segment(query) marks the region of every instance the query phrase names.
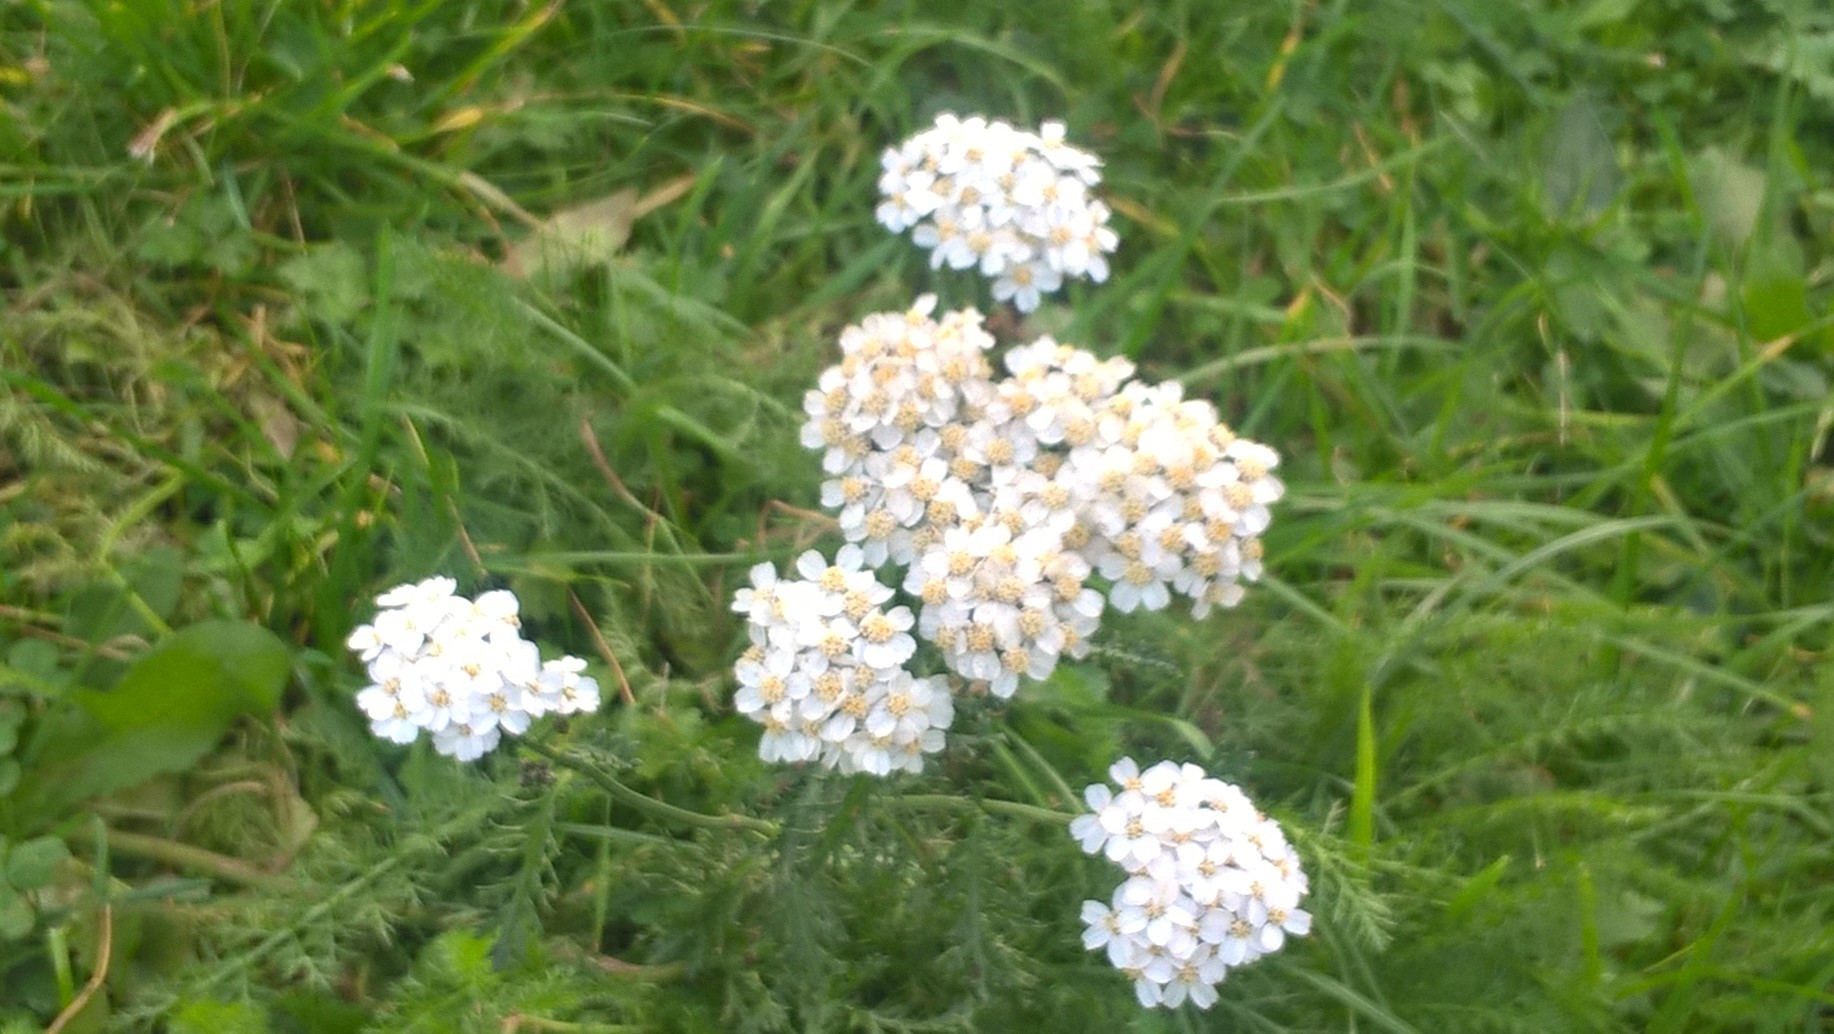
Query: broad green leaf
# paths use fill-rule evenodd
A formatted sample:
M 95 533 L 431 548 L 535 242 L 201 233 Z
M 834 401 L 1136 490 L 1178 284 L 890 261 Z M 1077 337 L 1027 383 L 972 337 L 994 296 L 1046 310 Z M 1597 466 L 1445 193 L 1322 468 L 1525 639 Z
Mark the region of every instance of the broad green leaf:
M 1808 285 L 1799 248 L 1792 239 L 1779 239 L 1753 246 L 1742 288 L 1742 294 L 1750 334 L 1755 341 L 1768 342 L 1800 330 L 1813 320 L 1808 298 Z
M 1710 226 L 1722 243 L 1734 249 L 1742 248 L 1755 229 L 1762 210 L 1768 179 L 1763 170 L 1744 163 L 1717 147 L 1709 147 L 1691 162 L 1690 181 L 1698 203 Z
M 1596 917 L 1600 947 L 1613 948 L 1642 941 L 1656 934 L 1660 928 L 1659 921 L 1666 908 L 1661 901 L 1627 890 L 1614 897 L 1608 897 L 1598 905 Z
M 1812 96 L 1825 103 L 1834 101 L 1834 32 L 1792 32 L 1781 35 L 1764 62 L 1771 68 L 1803 86 Z
M 35 917 L 33 908 L 22 894 L 8 886 L 0 885 L 0 941 L 19 939 L 29 934 L 33 926 Z
M 59 680 L 59 656 L 57 647 L 43 639 L 20 639 L 10 646 L 6 655 L 6 667 L 12 671 L 39 682 L 51 682 Z
M 146 605 L 162 619 L 169 618 L 177 607 L 186 571 L 186 557 L 178 550 L 168 546 L 156 546 L 144 550 L 123 570 L 128 582 Z
M 1604 111 L 1590 98 L 1580 94 L 1561 110 L 1545 142 L 1542 168 L 1544 212 L 1550 218 L 1595 218 L 1607 208 L 1618 191 L 1622 177 L 1614 144 L 1605 127 Z
M 146 551 L 123 569 L 121 582 L 103 581 L 87 586 L 73 595 L 68 606 L 68 616 L 64 631 L 87 642 L 100 643 L 121 635 L 150 635 L 154 630 L 143 610 L 164 619 L 171 614 L 176 605 L 183 581 L 185 558 L 179 551 L 168 547 L 155 547 Z
M 43 836 L 14 844 L 6 855 L 4 871 L 6 882 L 16 889 L 23 891 L 35 890 L 49 885 L 55 876 L 57 865 L 68 857 L 68 851 L 62 840 L 53 836 Z
M 132 611 L 125 593 L 116 584 L 98 582 L 83 587 L 72 593 L 66 605 L 64 632 L 87 643 L 98 644 L 119 635 L 144 633 L 150 630 L 137 614 Z
M 270 711 L 276 707 L 292 661 L 289 648 L 267 629 L 243 622 L 218 620 L 196 624 L 172 635 L 139 660 L 118 685 L 105 692 L 80 691 L 72 697 L 111 731 L 122 732 L 160 726 L 188 729 L 212 728 L 217 735 L 238 715 Z
M 290 649 L 268 630 L 247 623 L 219 620 L 200 623 L 169 636 L 134 665 L 115 687 L 105 692 L 82 690 L 70 694 L 79 707 L 58 712 L 44 723 L 29 747 L 28 776 L 18 795 L 46 821 L 76 802 L 128 788 L 160 774 L 185 769 L 215 746 L 232 722 L 242 715 L 270 713 L 277 705 L 290 668 Z

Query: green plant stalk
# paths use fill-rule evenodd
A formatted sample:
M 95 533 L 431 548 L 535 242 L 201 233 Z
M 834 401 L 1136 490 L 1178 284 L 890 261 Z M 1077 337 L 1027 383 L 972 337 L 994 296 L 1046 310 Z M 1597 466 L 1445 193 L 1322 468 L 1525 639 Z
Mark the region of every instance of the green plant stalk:
M 1376 736 L 1373 718 L 1373 684 L 1365 680 L 1358 707 L 1355 771 L 1348 831 L 1351 843 L 1357 848 L 1360 859 L 1366 861 L 1373 843 L 1373 816 L 1376 793 Z
M 711 815 L 690 810 L 658 800 L 629 787 L 598 768 L 582 760 L 557 751 L 535 740 L 523 740 L 523 746 L 558 765 L 585 776 L 613 797 L 662 820 L 691 827 L 724 830 L 743 829 L 773 838 L 779 833 L 780 826 L 772 821 L 737 814 Z
M 185 485 L 184 478 L 173 472 L 160 484 L 153 487 L 132 504 L 110 524 L 102 540 L 100 554 L 104 561 L 113 553 L 115 547 L 129 529 L 139 524 L 168 499 L 182 491 Z M 122 592 L 126 601 L 135 614 L 160 636 L 170 635 L 173 629 L 146 601 L 130 583 L 117 566 L 109 563 L 105 569 L 108 577 Z
M 518 310 L 530 320 L 576 351 L 585 360 L 610 376 L 622 393 L 629 394 L 637 390 L 637 383 L 631 375 L 592 344 L 557 321 L 539 308 L 524 302 L 518 302 Z
M 140 834 L 109 829 L 107 833 L 107 845 L 112 852 L 134 855 L 189 870 L 202 872 L 223 880 L 268 890 L 283 891 L 292 886 L 292 881 L 285 877 L 263 871 L 245 861 L 172 840 Z
M 1597 988 L 1604 978 L 1604 973 L 1599 929 L 1597 894 L 1590 868 L 1582 864 L 1577 871 L 1577 890 L 1581 948 L 1584 961 L 1584 972 L 1587 983 L 1592 987 Z
M 1420 1034 L 1419 1030 L 1394 1013 L 1384 1005 L 1330 975 L 1300 966 L 1282 966 L 1283 973 L 1309 984 L 1327 996 L 1336 1000 L 1347 1009 L 1354 1029 L 1354 1019 L 1359 1016 L 1368 1020 L 1376 1028 L 1396 1034 Z
M 1012 749 L 1004 742 L 996 740 L 992 745 L 994 755 L 1012 778 L 1041 806 L 1050 798 L 1037 784 L 1030 774 L 1020 764 Z
M 1633 511 L 1648 507 L 1654 484 L 1664 465 L 1667 448 L 1673 432 L 1678 410 L 1682 370 L 1686 361 L 1687 335 L 1678 330 L 1673 332 L 1661 410 L 1639 474 L 1630 496 L 1629 505 Z M 1624 538 L 1619 562 L 1611 588 L 1613 598 L 1620 610 L 1629 610 L 1637 590 L 1637 574 L 1641 559 L 1642 533 L 1635 531 Z M 1605 671 L 1616 674 L 1621 660 L 1620 648 L 1607 644 L 1603 658 Z
M 45 934 L 45 951 L 52 965 L 60 1006 L 67 1008 L 76 996 L 75 984 L 69 954 L 67 938 L 62 925 L 47 927 Z
M 1014 745 L 1049 781 L 1051 785 L 1066 803 L 1079 800 L 1080 796 L 1049 761 L 1028 741 L 1009 727 L 1005 732 L 1005 739 Z
M 1050 825 L 1066 825 L 1076 814 L 1019 802 L 995 799 L 960 797 L 942 794 L 909 794 L 885 798 L 890 802 L 901 806 L 942 811 L 967 812 L 980 811 L 989 815 L 1010 817 Z

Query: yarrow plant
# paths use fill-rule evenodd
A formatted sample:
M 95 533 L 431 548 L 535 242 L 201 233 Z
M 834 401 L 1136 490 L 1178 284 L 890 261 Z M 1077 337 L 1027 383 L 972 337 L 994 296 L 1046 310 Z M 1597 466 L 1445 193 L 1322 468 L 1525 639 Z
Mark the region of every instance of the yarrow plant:
M 1299 906 L 1308 889 L 1307 878 L 1279 825 L 1257 810 L 1240 788 L 1207 775 L 1200 766 L 1165 761 L 1141 771 L 1131 758 L 1121 758 L 1108 772 L 1115 785 L 1093 784 L 1084 793 L 1090 812 L 1072 821 L 1071 831 L 1087 853 L 1104 855 L 1128 874 L 1107 904 L 1093 900 L 1083 902 L 1084 944 L 1088 950 L 1105 950 L 1110 962 L 1131 979 L 1141 1005 L 1174 1008 L 1187 999 L 1206 1009 L 1217 1001 L 1216 987 L 1229 970 L 1280 949 L 1288 936 L 1309 933 L 1312 916 Z
M 1108 254 L 1115 250 L 1119 238 L 1108 225 L 1110 209 L 1089 193 L 1100 181 L 1098 158 L 1065 142 L 1065 124 L 1047 121 L 1036 132 L 1020 130 L 1002 121 L 942 114 L 934 126 L 883 152 L 877 220 L 896 234 L 909 230 L 915 243 L 930 250 L 931 268 L 973 269 L 993 280 L 992 295 L 1026 313 L 1039 307 L 1042 295 L 1057 291 L 1067 279 L 1085 277 L 1099 284 L 1109 276 Z
M 455 594 L 456 583 L 452 578 L 436 577 L 390 589 L 376 599 L 379 610 L 372 623 L 358 626 L 346 643 L 363 661 L 372 684 L 359 691 L 357 701 L 376 735 L 397 743 L 412 743 L 425 730 L 439 753 L 469 762 L 496 748 L 503 734 L 520 735 L 540 715 L 596 711 L 601 704 L 597 681 L 584 673 L 585 661 L 569 656 L 543 662 L 538 647 L 520 636 L 519 599 L 507 590 L 488 591 L 473 600 Z
M 840 334 L 841 357 L 805 396 L 801 444 L 822 456 L 821 503 L 836 513 L 844 544 L 831 561 L 813 549 L 800 555 L 791 578 L 769 562 L 756 565 L 732 605 L 748 622 L 749 645 L 735 666 L 737 711 L 765 727 L 758 751 L 767 762 L 815 762 L 850 773 L 916 772 L 944 746 L 958 691 L 1007 699 L 1027 680 L 1046 680 L 1064 657 L 1085 657 L 1105 611 L 1160 610 L 1181 596 L 1197 618 L 1234 605 L 1262 574 L 1262 535 L 1284 490 L 1274 449 L 1235 435 L 1206 400 L 1185 398 L 1179 384 L 1134 381 L 1134 364 L 1041 337 L 989 360 L 996 342 L 974 308 L 936 313 L 936 297 L 925 294 L 907 311 L 874 313 Z M 1130 977 L 1142 1006 L 1213 1005 L 1226 971 L 1281 948 L 1287 936 L 1308 933 L 1307 880 L 1279 826 L 1257 810 L 1241 790 L 1190 764 L 1160 763 L 1143 772 L 1125 757 L 1109 770 L 1117 786 L 1092 785 L 1070 830 L 1087 852 L 1104 854 L 1127 874 L 1108 902 L 1084 902 L 1085 941 Z M 932 267 L 974 268 L 994 279 L 993 295 L 1029 312 L 1068 275 L 1104 280 L 1115 241 L 1106 206 L 1088 195 L 1099 179 L 1097 158 L 1066 144 L 1061 123 L 1024 133 L 1003 122 L 949 117 L 884 154 L 878 220 L 931 250 Z M 919 662 L 934 655 L 945 672 L 925 675 Z

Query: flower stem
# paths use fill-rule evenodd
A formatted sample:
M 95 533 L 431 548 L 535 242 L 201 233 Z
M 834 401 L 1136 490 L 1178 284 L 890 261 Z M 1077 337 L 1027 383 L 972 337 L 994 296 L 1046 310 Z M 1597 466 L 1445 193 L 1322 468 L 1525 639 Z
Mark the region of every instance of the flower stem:
M 631 788 L 597 767 L 581 759 L 560 752 L 536 740 L 522 740 L 522 745 L 558 765 L 583 775 L 614 798 L 656 817 L 679 825 L 712 829 L 742 829 L 775 838 L 779 830 L 778 823 L 738 814 L 712 815 L 693 811 L 656 799 Z

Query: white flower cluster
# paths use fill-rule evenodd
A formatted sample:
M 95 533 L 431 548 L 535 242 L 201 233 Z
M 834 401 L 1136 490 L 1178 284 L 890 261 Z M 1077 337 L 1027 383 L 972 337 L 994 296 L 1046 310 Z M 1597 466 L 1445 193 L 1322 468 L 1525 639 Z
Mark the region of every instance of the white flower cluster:
M 1019 130 L 1004 122 L 942 114 L 931 128 L 884 152 L 879 187 L 883 199 L 876 212 L 878 221 L 897 234 L 910 229 L 913 241 L 930 250 L 932 268 L 975 269 L 993 280 L 993 296 L 1027 313 L 1039 307 L 1041 295 L 1058 290 L 1066 278 L 1086 277 L 1100 283 L 1110 275 L 1106 254 L 1115 250 L 1119 239 L 1108 225 L 1111 210 L 1088 192 L 1100 181 L 1098 158 L 1066 143 L 1063 123 L 1046 121 L 1037 132 Z
M 1215 986 L 1232 969 L 1282 948 L 1287 935 L 1308 934 L 1312 916 L 1298 906 L 1309 887 L 1296 855 L 1277 823 L 1260 813 L 1238 787 L 1208 776 L 1199 765 L 1162 762 L 1142 772 L 1131 759 L 1122 758 L 1108 772 L 1119 790 L 1100 783 L 1089 786 L 1084 797 L 1092 812 L 1072 821 L 1071 831 L 1087 853 L 1102 853 L 1129 874 L 1107 905 L 1094 900 L 1083 902 L 1084 944 L 1088 950 L 1106 949 L 1109 960 L 1132 980 L 1141 1005 L 1175 1008 L 1187 999 L 1204 1009 L 1217 1001 Z
M 759 753 L 766 761 L 818 761 L 846 772 L 864 772 L 883 776 L 895 770 L 921 772 L 923 756 L 940 750 L 953 715 L 953 702 L 945 678 L 916 678 L 903 666 L 914 655 L 913 615 L 906 606 L 883 607 L 895 593 L 864 568 L 861 548 L 843 546 L 832 565 L 812 549 L 797 560 L 798 579 L 779 579 L 774 565 L 763 563 L 751 569 L 752 587 L 738 591 L 732 609 L 748 616 L 751 645 L 737 663 L 737 710 L 765 727 Z
M 750 616 L 753 651 L 740 665 L 741 711 L 768 726 L 761 751 L 769 760 L 823 760 L 872 772 L 886 769 L 877 753 L 864 765 L 844 743 L 854 732 L 818 694 L 768 699 L 755 693 L 759 678 L 818 677 L 784 645 L 825 635 L 868 636 L 864 618 L 892 595 L 869 571 L 887 563 L 906 569 L 900 586 L 917 605 L 914 634 L 936 646 L 947 669 L 977 691 L 1010 698 L 1022 678 L 1047 679 L 1063 656 L 1083 657 L 1107 602 L 1122 611 L 1164 608 L 1175 593 L 1190 599 L 1197 617 L 1240 601 L 1243 583 L 1261 576 L 1260 539 L 1284 487 L 1271 472 L 1279 460 L 1270 448 L 1232 435 L 1206 401 L 1184 399 L 1178 385 L 1132 383 L 1133 366 L 1044 338 L 1008 351 L 1006 378 L 997 380 L 985 354 L 994 342 L 972 309 L 931 316 L 936 300 L 926 295 L 907 313 L 877 313 L 842 332 L 840 363 L 824 371 L 804 401 L 803 444 L 823 456 L 822 502 L 836 511 L 847 544 L 834 566 L 806 555 L 799 566 L 808 581 L 827 568 L 824 600 L 778 610 L 769 593 L 783 590 L 775 569 L 761 564 L 734 609 Z M 945 719 L 920 736 L 914 727 L 902 733 L 903 767 L 914 771 L 941 742 Z M 909 609 L 898 607 L 883 614 L 895 627 L 900 669 L 914 649 Z M 858 653 L 854 666 L 885 669 L 866 639 L 830 654 Z M 857 591 L 847 623 L 819 625 L 841 611 L 845 591 Z M 1098 574 L 1108 582 L 1107 598 L 1088 583 Z
M 1062 654 L 1080 658 L 1098 624 L 1104 601 L 1087 583 L 1097 572 L 1109 581 L 1108 601 L 1121 611 L 1164 608 L 1175 592 L 1191 600 L 1196 617 L 1240 601 L 1241 583 L 1261 576 L 1261 534 L 1285 488 L 1272 473 L 1279 456 L 1266 446 L 1235 436 L 1203 400 L 1185 400 L 1178 385 L 1129 382 L 1133 366 L 1044 338 L 1010 350 L 1004 361 L 1011 375 L 996 382 L 983 353 L 994 344 L 971 309 L 930 318 L 935 299 L 927 296 L 906 314 L 876 313 L 841 335 L 842 358 L 805 397 L 802 444 L 823 454 L 823 504 L 838 510 L 841 531 L 871 565 L 889 562 L 908 569 L 902 588 L 922 603 L 917 632 L 940 648 L 951 671 L 1010 697 L 1020 677 L 1047 678 Z
M 533 718 L 549 713 L 567 714 L 597 710 L 601 702 L 597 680 L 583 674 L 585 662 L 573 656 L 542 662 L 538 646 L 521 638 L 517 596 L 506 590 L 488 591 L 474 601 L 455 594 L 455 580 L 436 577 L 391 589 L 376 598 L 380 610 L 372 623 L 358 626 L 347 644 L 365 662 L 372 683 L 356 697 L 377 735 L 397 743 L 412 743 L 423 730 L 430 733 L 436 751 L 469 762 L 496 748 L 503 733 L 524 733 Z

